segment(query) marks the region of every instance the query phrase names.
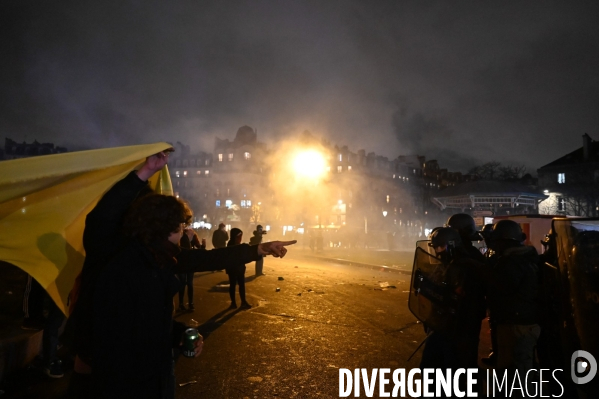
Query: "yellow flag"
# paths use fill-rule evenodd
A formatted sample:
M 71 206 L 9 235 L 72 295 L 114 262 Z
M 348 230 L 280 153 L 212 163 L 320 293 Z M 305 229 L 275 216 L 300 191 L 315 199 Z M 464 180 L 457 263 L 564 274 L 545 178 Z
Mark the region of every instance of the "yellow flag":
M 44 287 L 61 310 L 67 315 L 67 297 L 82 266 L 85 255 L 82 242 L 85 218 L 106 191 L 133 170 L 139 169 L 147 157 L 172 147 L 167 143 L 151 144 L 66 153 L 4 161 L 0 161 L 0 260 L 13 264 L 31 275 Z M 167 166 L 150 179 L 151 187 L 158 193 L 172 196 L 173 192 Z

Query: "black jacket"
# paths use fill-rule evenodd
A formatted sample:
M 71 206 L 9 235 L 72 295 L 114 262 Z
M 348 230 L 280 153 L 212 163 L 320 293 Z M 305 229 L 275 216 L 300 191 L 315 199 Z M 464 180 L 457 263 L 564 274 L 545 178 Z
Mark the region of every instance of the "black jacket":
M 229 237 L 227 232 L 220 229 L 218 229 L 213 232 L 212 241 L 214 248 L 222 248 L 226 247 Z
M 104 269 L 96 285 L 94 300 L 93 378 L 95 391 L 100 398 L 161 398 L 160 394 L 166 387 L 166 382 L 171 371 L 172 348 L 179 343 L 184 326 L 172 320 L 173 306 L 173 296 L 179 291 L 180 284 L 174 273 L 212 270 L 214 264 L 227 265 L 253 261 L 257 258 L 257 247 L 243 244 L 229 248 L 207 251 L 198 249 L 182 250 L 168 267 L 161 267 L 152 253 L 136 240 L 132 240 Z
M 538 323 L 538 254 L 535 248 L 531 246 L 518 246 L 507 249 L 500 255 L 492 259 L 490 271 L 487 279 L 489 306 L 496 321 L 501 324 L 520 324 L 524 325 Z
M 71 315 L 69 316 L 63 337 L 63 341 L 69 346 L 83 359 L 90 363 L 91 351 L 91 344 L 93 337 L 93 299 L 95 283 L 103 268 L 122 246 L 125 241 L 121 229 L 123 218 L 129 207 L 142 191 L 149 190 L 147 182 L 141 180 L 135 172 L 131 172 L 122 180 L 118 182 L 106 192 L 86 218 L 83 240 L 86 256 L 81 274 L 81 283 L 78 300 Z

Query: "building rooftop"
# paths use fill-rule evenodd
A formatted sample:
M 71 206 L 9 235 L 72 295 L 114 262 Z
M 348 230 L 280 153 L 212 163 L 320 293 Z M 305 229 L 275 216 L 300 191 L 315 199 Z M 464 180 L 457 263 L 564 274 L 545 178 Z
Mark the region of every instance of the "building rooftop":
M 579 164 L 590 162 L 595 162 L 599 161 L 599 141 L 592 140 L 589 135 L 585 133 L 583 136 L 583 146 L 541 167 L 540 169 L 552 167 Z

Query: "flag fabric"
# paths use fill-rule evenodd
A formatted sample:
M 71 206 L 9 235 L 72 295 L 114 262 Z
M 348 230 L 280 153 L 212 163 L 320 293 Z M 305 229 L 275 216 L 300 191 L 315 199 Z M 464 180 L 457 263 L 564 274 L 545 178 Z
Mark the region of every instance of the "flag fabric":
M 76 277 L 81 270 L 85 256 L 82 240 L 86 216 L 109 188 L 132 171 L 140 168 L 147 157 L 173 147 L 167 143 L 150 144 L 57 154 L 4 161 L 0 161 L 0 260 L 13 264 L 28 273 L 43 286 L 61 310 L 67 315 L 67 298 Z M 172 196 L 173 192 L 167 166 L 150 178 L 150 186 L 158 193 Z

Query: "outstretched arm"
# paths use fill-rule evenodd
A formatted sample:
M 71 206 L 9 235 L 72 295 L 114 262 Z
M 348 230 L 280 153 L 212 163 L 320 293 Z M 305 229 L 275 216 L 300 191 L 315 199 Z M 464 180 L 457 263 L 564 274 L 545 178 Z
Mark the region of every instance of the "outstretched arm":
M 272 255 L 275 257 L 284 257 L 288 250 L 284 247 L 297 243 L 297 240 L 292 240 L 290 241 L 275 241 L 264 243 L 258 245 L 258 254 L 263 256 Z
M 257 246 L 251 246 L 247 244 L 243 244 L 217 249 L 207 251 L 194 249 L 188 250 L 183 250 L 177 257 L 178 262 L 174 269 L 175 273 L 194 272 L 220 270 L 232 265 L 243 263 L 247 263 L 258 260 L 261 256 L 268 255 L 272 255 L 276 257 L 284 257 L 287 251 L 286 246 L 296 244 L 295 240 L 291 241 L 277 241 L 261 244 Z

